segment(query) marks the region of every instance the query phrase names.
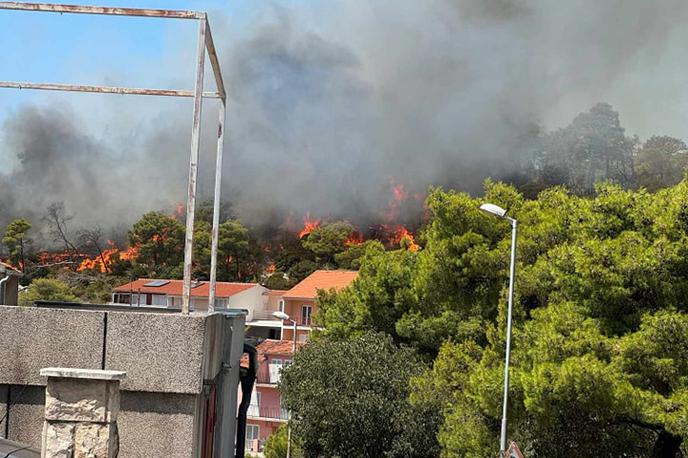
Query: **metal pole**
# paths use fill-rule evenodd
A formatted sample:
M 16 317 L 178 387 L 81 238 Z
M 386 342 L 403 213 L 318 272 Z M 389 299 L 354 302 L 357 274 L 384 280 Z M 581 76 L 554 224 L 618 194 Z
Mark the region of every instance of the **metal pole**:
M 286 458 L 291 458 L 291 412 L 289 412 L 288 427 L 288 437 L 287 454 Z M 294 326 L 293 333 L 293 337 L 292 354 L 294 357 L 296 350 L 297 328 L 297 324 L 296 320 L 292 320 Z
M 514 291 L 515 275 L 516 252 L 517 230 L 517 220 L 510 218 L 506 218 L 512 223 L 512 236 L 511 251 L 510 272 L 509 289 L 506 346 L 504 385 L 503 406 L 500 443 L 500 456 L 504 456 L 506 451 L 507 431 L 508 398 L 509 384 L 510 355 L 511 347 L 512 319 Z
M 208 20 L 202 19 L 199 24 L 199 34 L 194 104 L 192 123 L 192 134 L 187 199 L 186 230 L 184 253 L 182 310 L 182 314 L 189 314 L 191 282 L 191 276 L 194 224 L 198 160 L 200 148 L 200 132 L 202 108 L 202 100 L 204 77 L 205 49 L 205 34 Z
M 224 132 L 226 113 L 226 102 L 223 98 L 220 103 L 217 146 L 215 180 L 212 234 L 211 253 L 210 286 L 208 312 L 211 313 L 215 311 L 216 286 L 216 277 L 218 249 L 220 212 L 221 194 L 221 187 L 223 163 Z
M 295 353 L 296 349 L 297 329 L 297 324 L 296 320 L 292 320 L 294 326 L 293 333 L 293 341 L 292 350 L 293 354 Z
M 27 90 L 35 90 L 58 91 L 128 95 L 146 96 L 177 97 L 187 97 L 191 98 L 195 96 L 195 92 L 187 90 L 157 89 L 91 85 L 80 85 L 55 83 L 22 82 L 8 81 L 0 81 L 0 88 Z M 203 98 L 221 98 L 220 92 L 203 92 Z

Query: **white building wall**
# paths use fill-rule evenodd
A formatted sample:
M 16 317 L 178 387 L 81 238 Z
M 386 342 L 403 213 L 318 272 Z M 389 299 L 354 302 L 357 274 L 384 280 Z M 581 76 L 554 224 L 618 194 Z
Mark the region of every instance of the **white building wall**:
M 262 294 L 269 290 L 261 285 L 257 285 L 230 297 L 227 308 L 242 309 L 246 309 L 248 313 L 246 321 L 254 320 L 256 316 L 260 317 L 265 308 L 265 303 L 268 297 Z

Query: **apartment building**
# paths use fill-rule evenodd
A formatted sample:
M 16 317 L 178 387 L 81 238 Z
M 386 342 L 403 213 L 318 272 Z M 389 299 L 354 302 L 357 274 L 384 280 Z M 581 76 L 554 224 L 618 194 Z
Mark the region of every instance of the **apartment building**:
M 319 290 L 340 290 L 350 285 L 357 276 L 356 271 L 334 271 L 318 270 L 287 291 L 271 291 L 267 293 L 272 298 L 270 310 L 276 306 L 278 310 L 288 315 L 290 320 L 281 321 L 281 330 L 282 340 L 265 340 L 258 345 L 258 367 L 257 378 L 247 415 L 246 450 L 251 453 L 261 455 L 266 439 L 281 426 L 288 422 L 289 412 L 282 407 L 280 395 L 277 385 L 280 379 L 281 370 L 292 362 L 294 351 L 307 341 L 311 332 L 314 328 L 313 317 L 318 311 L 316 300 Z M 297 338 L 294 342 L 293 324 L 291 320 L 297 321 Z
M 282 407 L 280 393 L 277 386 L 280 380 L 281 370 L 292 362 L 294 345 L 293 341 L 267 339 L 257 346 L 258 354 L 258 369 L 256 382 L 247 414 L 246 443 L 245 442 L 246 451 L 256 454 L 261 454 L 267 438 L 281 426 L 287 424 L 289 417 L 289 412 Z

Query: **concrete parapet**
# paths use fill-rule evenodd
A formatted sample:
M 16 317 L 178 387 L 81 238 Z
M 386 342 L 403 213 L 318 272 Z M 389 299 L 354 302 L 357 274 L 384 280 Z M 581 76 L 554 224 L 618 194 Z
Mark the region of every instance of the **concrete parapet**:
M 40 309 L 30 307 L 0 306 L 0 384 L 33 385 L 45 385 L 45 379 L 39 376 L 39 369 L 50 366 L 76 367 L 101 369 L 104 328 L 104 313 L 78 310 Z
M 47 378 L 42 445 L 42 458 L 117 458 L 119 451 L 119 439 L 117 427 L 117 421 L 120 405 L 119 384 L 125 377 L 125 373 L 120 371 L 111 371 L 67 368 L 45 368 L 40 371 L 40 375 Z
M 202 389 L 202 368 L 207 315 L 173 315 L 169 314 L 108 312 L 105 360 L 105 368 L 114 368 L 128 372 L 128 376 L 122 385 L 122 390 L 135 391 L 186 393 L 200 393 Z

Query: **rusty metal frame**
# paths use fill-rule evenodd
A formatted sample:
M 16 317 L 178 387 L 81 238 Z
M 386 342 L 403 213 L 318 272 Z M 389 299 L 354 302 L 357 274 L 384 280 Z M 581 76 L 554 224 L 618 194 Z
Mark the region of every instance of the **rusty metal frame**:
M 186 234 L 185 238 L 182 313 L 188 315 L 190 308 L 191 276 L 197 183 L 197 173 L 200 148 L 200 133 L 203 98 L 219 99 L 220 104 L 217 137 L 216 166 L 213 211 L 210 285 L 208 309 L 209 313 L 214 311 L 215 302 L 220 203 L 226 109 L 226 92 L 219 61 L 213 40 L 206 12 L 152 9 L 123 8 L 57 4 L 13 2 L 0 2 L 0 10 L 14 10 L 35 12 L 146 17 L 152 18 L 197 20 L 199 23 L 195 86 L 194 90 L 149 89 L 92 85 L 74 85 L 70 84 L 0 81 L 0 88 L 77 92 L 112 94 L 181 97 L 193 97 L 194 100 L 186 211 Z M 204 72 L 206 53 L 210 62 L 217 88 L 216 92 L 204 92 Z

